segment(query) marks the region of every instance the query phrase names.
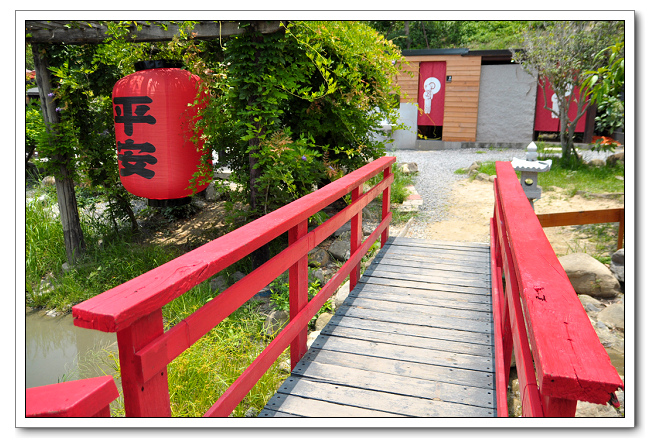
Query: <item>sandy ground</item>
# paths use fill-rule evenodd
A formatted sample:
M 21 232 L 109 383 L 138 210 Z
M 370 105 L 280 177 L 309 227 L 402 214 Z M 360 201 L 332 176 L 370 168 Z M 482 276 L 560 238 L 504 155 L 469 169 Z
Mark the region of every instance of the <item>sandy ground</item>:
M 489 242 L 489 219 L 493 215 L 494 201 L 493 182 L 473 180 L 460 180 L 454 187 L 450 199 L 448 212 L 450 219 L 430 224 L 426 231 L 426 238 L 435 240 Z M 542 193 L 542 197 L 534 203 L 535 213 L 549 213 L 618 208 L 624 207 L 624 202 L 622 194 L 619 198 L 586 198 L 580 195 L 570 196 L 559 188 L 552 191 L 546 191 Z M 593 244 L 573 226 L 545 228 L 544 230 L 558 257 L 577 250 L 589 252 Z

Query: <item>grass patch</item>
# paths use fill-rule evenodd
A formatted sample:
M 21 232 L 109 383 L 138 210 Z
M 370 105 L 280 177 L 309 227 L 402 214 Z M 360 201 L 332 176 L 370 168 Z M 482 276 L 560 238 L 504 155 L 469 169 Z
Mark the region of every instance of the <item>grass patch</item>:
M 623 165 L 597 167 L 583 164 L 573 169 L 564 168 L 554 163 L 549 171 L 538 174 L 538 183 L 542 188 L 554 186 L 564 189 L 571 195 L 575 195 L 577 191 L 583 191 L 591 193 L 603 193 L 620 192 L 624 191 L 624 169 Z M 486 161 L 481 164 L 478 170 L 479 173 L 484 173 L 488 175 L 496 175 L 495 161 Z M 466 169 L 459 169 L 454 174 L 461 174 L 466 173 Z

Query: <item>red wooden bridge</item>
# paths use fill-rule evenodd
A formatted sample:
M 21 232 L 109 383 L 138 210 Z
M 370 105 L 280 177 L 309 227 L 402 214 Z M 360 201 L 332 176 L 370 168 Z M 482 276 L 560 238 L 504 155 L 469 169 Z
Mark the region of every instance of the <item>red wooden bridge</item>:
M 615 391 L 623 386 L 555 254 L 509 163 L 498 161 L 490 244 L 453 243 L 389 237 L 391 170 L 395 157 L 383 157 L 315 192 L 130 281 L 73 307 L 74 325 L 117 334 L 126 417 L 167 417 L 171 416 L 166 365 L 282 273 L 290 270 L 290 322 L 206 413 L 206 417 L 227 417 L 284 350 L 290 346 L 292 373 L 260 413 L 261 417 L 284 416 L 341 417 L 346 416 L 507 417 L 507 385 L 513 353 L 515 358 L 524 417 L 574 417 L 577 401 L 616 404 Z M 164 332 L 162 306 L 284 233 L 288 233 L 288 248 L 213 299 L 189 317 Z M 26 416 L 108 416 L 108 406 L 118 393 L 110 377 L 28 389 Z M 307 297 L 307 254 L 349 220 L 352 228 L 350 258 L 310 302 Z M 351 293 L 308 350 L 307 325 L 320 308 L 349 276 Z M 364 241 L 362 231 L 362 208 L 382 194 L 382 218 L 377 228 Z M 309 217 L 349 193 L 351 204 L 311 232 L 307 227 Z M 383 247 L 362 277 L 359 262 L 378 238 Z M 383 172 L 383 180 L 364 194 L 363 183 Z

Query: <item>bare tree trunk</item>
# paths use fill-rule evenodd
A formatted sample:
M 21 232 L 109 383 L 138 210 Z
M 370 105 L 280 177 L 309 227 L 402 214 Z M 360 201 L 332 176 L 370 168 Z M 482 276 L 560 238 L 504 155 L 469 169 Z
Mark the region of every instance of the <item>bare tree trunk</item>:
M 68 262 L 73 263 L 85 250 L 86 246 L 81 228 L 73 181 L 73 173 L 69 170 L 72 163 L 68 155 L 63 154 L 56 157 L 60 167 L 55 176 L 56 187 L 60 218 L 62 224 L 64 240 Z M 52 91 L 51 82 L 48 67 L 46 48 L 40 45 L 32 44 L 32 50 L 35 67 L 36 79 L 38 87 L 42 113 L 47 131 L 53 139 L 60 138 L 56 134 L 55 125 L 61 122 L 53 101 L 48 96 Z

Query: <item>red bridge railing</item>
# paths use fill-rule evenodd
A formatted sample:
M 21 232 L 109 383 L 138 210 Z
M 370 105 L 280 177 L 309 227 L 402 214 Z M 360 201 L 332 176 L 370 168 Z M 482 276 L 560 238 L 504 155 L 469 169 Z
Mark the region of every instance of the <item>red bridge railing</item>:
M 205 416 L 228 416 L 285 349 L 290 346 L 292 369 L 306 352 L 307 326 L 310 320 L 349 275 L 351 290 L 359 279 L 361 259 L 378 238 L 385 244 L 392 215 L 390 211 L 390 188 L 394 178 L 391 169 L 396 157 L 384 157 L 370 163 L 338 180 L 267 215 L 127 282 L 73 307 L 72 312 L 75 326 L 117 334 L 125 413 L 127 417 L 171 416 L 166 365 L 281 274 L 289 269 L 290 307 L 290 322 L 207 412 Z M 210 301 L 194 313 L 165 332 L 163 327 L 162 306 L 288 231 L 289 245 L 285 250 Z M 350 258 L 312 300 L 308 301 L 308 253 L 348 221 L 352 221 Z M 362 243 L 362 209 L 382 193 L 382 221 L 372 234 Z M 310 217 L 346 194 L 351 194 L 351 204 L 314 230 L 308 232 L 308 221 Z M 361 190 L 364 182 L 383 172 L 383 180 L 366 193 Z
M 507 386 L 513 349 L 520 386 L 523 416 L 540 417 L 575 417 L 577 401 L 618 405 L 614 394 L 623 384 L 593 328 L 565 272 L 557 258 L 522 188 L 511 164 L 507 162 L 496 162 L 495 201 L 494 216 L 491 220 L 492 278 L 497 387 L 497 416 L 508 416 L 507 399 Z

